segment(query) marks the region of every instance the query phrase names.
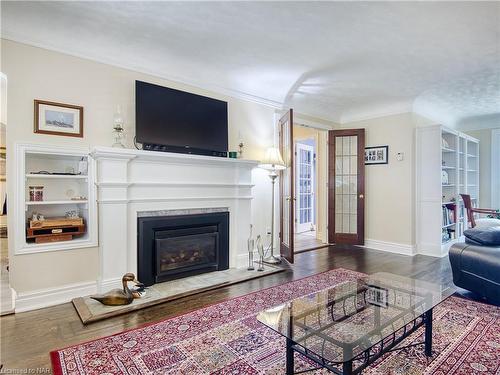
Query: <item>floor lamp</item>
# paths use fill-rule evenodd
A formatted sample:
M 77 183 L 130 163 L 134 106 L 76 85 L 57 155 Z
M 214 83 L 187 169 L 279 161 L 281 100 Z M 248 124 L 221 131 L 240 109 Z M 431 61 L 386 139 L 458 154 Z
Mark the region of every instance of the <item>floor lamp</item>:
M 270 255 L 264 259 L 264 262 L 270 264 L 277 264 L 281 263 L 281 259 L 274 255 L 273 251 L 274 247 L 274 238 L 275 196 L 275 183 L 278 176 L 277 171 L 286 169 L 285 164 L 281 156 L 279 149 L 272 147 L 267 149 L 265 157 L 261 164 L 259 166 L 264 169 L 268 170 L 272 185 L 272 213 L 271 230 L 271 234 Z

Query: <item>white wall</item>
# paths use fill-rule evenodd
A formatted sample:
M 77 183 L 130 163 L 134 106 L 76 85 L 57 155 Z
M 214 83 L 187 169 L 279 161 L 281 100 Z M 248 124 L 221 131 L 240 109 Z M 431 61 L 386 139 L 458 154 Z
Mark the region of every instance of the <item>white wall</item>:
M 273 143 L 273 126 L 275 109 L 265 106 L 232 98 L 158 78 L 103 64 L 9 41 L 2 40 L 2 50 L 1 71 L 7 75 L 9 88 L 7 133 L 8 155 L 8 174 L 12 174 L 14 168 L 13 147 L 14 142 L 25 142 L 79 146 L 112 145 L 112 134 L 113 114 L 118 104 L 122 106 L 126 123 L 127 143 L 131 147 L 135 124 L 134 88 L 136 79 L 192 92 L 228 101 L 229 131 L 229 148 L 236 151 L 239 132 L 245 143 L 245 158 L 258 160 L 262 157 L 265 149 Z M 23 292 L 96 280 L 98 271 L 98 248 L 83 249 L 15 256 L 10 253 L 11 284 L 16 291 Z M 84 106 L 84 139 L 33 134 L 33 99 L 40 99 Z M 265 170 L 254 170 L 255 187 L 253 192 L 255 197 L 252 218 L 255 228 L 254 233 L 263 233 L 270 224 L 270 183 Z M 12 178 L 8 186 L 8 195 L 13 196 Z M 13 201 L 9 201 L 11 210 Z

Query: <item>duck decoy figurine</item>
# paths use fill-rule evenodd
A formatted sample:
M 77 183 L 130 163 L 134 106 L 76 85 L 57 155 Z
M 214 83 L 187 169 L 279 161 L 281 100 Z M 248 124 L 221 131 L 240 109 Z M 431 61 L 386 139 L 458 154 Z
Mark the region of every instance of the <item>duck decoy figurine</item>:
M 126 305 L 130 304 L 134 299 L 134 293 L 129 289 L 128 284 L 129 281 L 133 282 L 143 287 L 143 285 L 138 281 L 133 273 L 126 273 L 122 278 L 123 289 L 114 289 L 110 291 L 103 294 L 89 296 L 91 298 L 100 302 L 105 305 L 113 306 Z

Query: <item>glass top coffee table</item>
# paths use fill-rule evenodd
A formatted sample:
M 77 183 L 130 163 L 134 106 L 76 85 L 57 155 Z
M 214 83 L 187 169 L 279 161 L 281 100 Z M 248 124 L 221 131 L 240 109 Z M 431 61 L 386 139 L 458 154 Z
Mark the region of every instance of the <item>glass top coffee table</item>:
M 284 304 L 260 312 L 257 316 L 257 320 L 286 338 L 286 375 L 294 374 L 294 352 L 300 353 L 319 366 L 309 370 L 325 368 L 337 374 L 358 374 L 382 355 L 390 351 L 403 349 L 396 346 L 404 339 L 421 327 L 425 326 L 424 341 L 409 346 L 423 345 L 425 354 L 430 357 L 432 353 L 432 312 L 434 307 L 454 293 L 454 288 L 444 288 L 440 285 L 386 273 L 378 273 L 351 281 L 292 300 Z

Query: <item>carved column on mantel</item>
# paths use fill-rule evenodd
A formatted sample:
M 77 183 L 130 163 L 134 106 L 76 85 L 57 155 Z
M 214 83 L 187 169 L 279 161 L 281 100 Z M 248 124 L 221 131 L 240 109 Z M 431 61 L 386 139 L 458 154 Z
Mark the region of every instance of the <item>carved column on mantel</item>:
M 128 195 L 127 191 L 128 181 L 128 164 L 136 156 L 117 153 L 106 154 L 93 151 L 92 155 L 97 163 L 98 209 L 99 225 L 99 232 L 102 236 L 99 242 L 99 272 L 98 287 L 101 292 L 116 286 L 127 271 L 128 265 L 127 252 L 128 240 L 127 227 Z

